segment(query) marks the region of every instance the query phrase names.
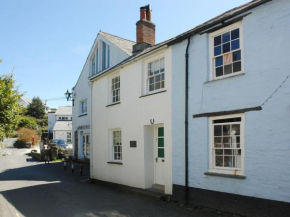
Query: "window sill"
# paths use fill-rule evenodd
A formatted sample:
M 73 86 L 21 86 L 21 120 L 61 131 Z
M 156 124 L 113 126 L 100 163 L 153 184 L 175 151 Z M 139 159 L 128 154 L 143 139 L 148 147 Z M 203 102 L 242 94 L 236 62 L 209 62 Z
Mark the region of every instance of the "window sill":
M 121 162 L 110 161 L 106 163 L 108 164 L 112 164 L 123 165 L 123 163 Z
M 158 94 L 161 93 L 166 92 L 166 90 L 161 90 L 163 91 L 159 91 L 157 92 L 151 93 L 144 95 L 143 95 L 138 98 L 146 97 L 152 95 Z
M 215 176 L 222 177 L 231 178 L 242 179 L 246 179 L 246 176 L 240 175 L 223 174 L 219 173 L 209 172 L 205 172 L 204 175 Z
M 77 117 L 87 116 L 86 115 L 88 114 L 86 113 L 84 114 L 82 114 Z
M 205 82 L 203 83 L 206 84 L 218 81 L 231 78 L 239 76 L 243 76 L 246 74 L 243 72 L 240 73 L 231 75 L 231 76 L 220 78 L 212 80 Z
M 118 103 L 113 103 L 106 106 L 107 107 L 113 106 L 119 104 L 121 104 L 121 102 L 116 102 Z

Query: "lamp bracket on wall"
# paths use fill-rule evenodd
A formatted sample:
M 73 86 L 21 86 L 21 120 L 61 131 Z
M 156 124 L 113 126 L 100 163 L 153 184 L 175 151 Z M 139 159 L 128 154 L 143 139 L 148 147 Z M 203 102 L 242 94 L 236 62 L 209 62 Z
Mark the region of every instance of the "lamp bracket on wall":
M 154 119 L 150 119 L 150 123 L 153 124 L 154 124 Z

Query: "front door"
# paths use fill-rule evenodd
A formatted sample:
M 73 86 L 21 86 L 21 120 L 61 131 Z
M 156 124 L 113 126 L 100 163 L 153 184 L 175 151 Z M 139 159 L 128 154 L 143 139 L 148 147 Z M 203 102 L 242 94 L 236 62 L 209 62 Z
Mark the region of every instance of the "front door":
M 165 183 L 164 177 L 165 157 L 165 152 L 164 133 L 164 129 L 163 125 L 159 125 L 155 127 L 155 184 L 164 185 Z
M 83 144 L 83 153 L 84 157 L 89 158 L 90 156 L 90 135 L 88 134 L 83 134 L 83 140 L 82 138 Z

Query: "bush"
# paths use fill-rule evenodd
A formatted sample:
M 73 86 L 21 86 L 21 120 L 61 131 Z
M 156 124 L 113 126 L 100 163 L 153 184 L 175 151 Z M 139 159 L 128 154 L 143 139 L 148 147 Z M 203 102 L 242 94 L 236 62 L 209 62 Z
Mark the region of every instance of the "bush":
M 40 137 L 38 133 L 34 130 L 26 128 L 20 128 L 18 131 L 18 140 L 20 140 L 24 142 L 32 142 L 32 139 L 33 135 L 35 139 L 35 143 L 39 143 L 40 141 Z

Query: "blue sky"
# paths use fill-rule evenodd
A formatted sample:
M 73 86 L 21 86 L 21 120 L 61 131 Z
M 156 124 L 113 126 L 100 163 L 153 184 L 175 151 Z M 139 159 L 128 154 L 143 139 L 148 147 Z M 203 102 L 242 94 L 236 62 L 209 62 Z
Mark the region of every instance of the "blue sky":
M 228 10 L 245 3 L 250 0 L 181 0 L 177 1 L 169 0 L 129 0 L 48 0 L 24 0 L 0 0 L 0 18 L 1 22 L 0 41 L 0 58 L 4 60 L 0 65 L 0 74 L 11 72 L 14 65 L 14 75 L 21 92 L 26 92 L 25 97 L 31 98 L 38 95 L 43 100 L 63 97 L 67 89 L 71 89 L 75 84 L 84 64 L 90 49 L 96 36 L 100 30 L 112 34 L 135 41 L 136 33 L 136 23 L 139 19 L 139 8 L 148 4 L 152 4 L 153 14 L 152 18 L 156 26 L 156 43 L 161 42 L 190 29 Z M 71 105 L 65 100 L 49 100 L 49 106 L 53 108 L 62 105 Z

